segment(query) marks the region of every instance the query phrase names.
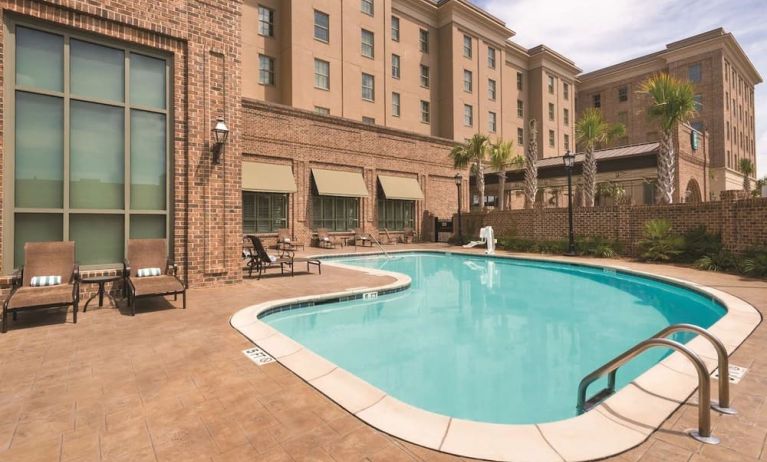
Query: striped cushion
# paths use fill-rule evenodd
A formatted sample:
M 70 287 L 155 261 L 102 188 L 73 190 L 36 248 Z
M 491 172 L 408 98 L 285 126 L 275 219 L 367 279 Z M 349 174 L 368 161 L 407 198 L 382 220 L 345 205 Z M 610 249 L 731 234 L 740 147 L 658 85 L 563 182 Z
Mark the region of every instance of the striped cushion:
M 30 285 L 33 287 L 38 287 L 60 285 L 62 282 L 62 276 L 33 276 L 30 281 Z
M 162 270 L 159 268 L 155 267 L 153 268 L 142 268 L 137 271 L 137 277 L 145 277 L 158 276 L 162 274 Z

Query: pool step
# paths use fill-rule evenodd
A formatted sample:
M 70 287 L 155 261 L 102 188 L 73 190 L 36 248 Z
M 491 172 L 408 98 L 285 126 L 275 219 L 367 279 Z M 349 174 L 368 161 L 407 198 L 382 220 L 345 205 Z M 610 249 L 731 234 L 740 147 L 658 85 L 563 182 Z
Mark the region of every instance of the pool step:
M 598 392 L 590 398 L 584 403 L 584 412 L 586 412 L 611 396 L 615 393 L 615 388 L 606 387 Z

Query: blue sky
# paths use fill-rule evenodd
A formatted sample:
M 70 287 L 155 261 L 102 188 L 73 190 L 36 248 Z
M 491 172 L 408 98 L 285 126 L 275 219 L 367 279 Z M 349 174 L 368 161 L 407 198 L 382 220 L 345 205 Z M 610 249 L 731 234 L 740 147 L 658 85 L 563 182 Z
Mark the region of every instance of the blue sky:
M 543 43 L 570 58 L 586 72 L 662 49 L 670 42 L 719 27 L 733 33 L 762 76 L 767 79 L 767 2 L 762 0 L 491 0 L 473 0 L 479 5 L 506 22 L 508 27 L 518 34 L 512 39 L 527 48 Z M 758 173 L 760 177 L 767 175 L 767 84 L 763 83 L 756 87 L 756 140 Z

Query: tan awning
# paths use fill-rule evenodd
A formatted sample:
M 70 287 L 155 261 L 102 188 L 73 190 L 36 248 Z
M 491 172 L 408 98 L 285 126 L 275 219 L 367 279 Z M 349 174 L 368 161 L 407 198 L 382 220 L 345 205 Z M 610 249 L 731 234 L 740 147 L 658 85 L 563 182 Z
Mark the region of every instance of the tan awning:
M 283 165 L 243 161 L 242 164 L 242 189 L 252 191 L 278 193 L 296 193 L 297 189 L 291 166 Z
M 362 174 L 357 172 L 327 170 L 312 168 L 312 172 L 317 190 L 319 195 L 337 196 L 346 197 L 368 197 L 369 193 L 365 184 Z
M 423 200 L 424 196 L 417 179 L 412 177 L 400 177 L 379 175 L 378 178 L 386 198 L 398 200 Z

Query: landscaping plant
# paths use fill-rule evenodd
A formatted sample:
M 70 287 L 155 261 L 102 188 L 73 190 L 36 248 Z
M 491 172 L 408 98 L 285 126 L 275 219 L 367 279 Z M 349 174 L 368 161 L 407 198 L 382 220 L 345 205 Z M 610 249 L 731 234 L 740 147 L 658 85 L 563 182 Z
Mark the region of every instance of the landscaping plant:
M 653 219 L 645 222 L 644 227 L 643 239 L 638 242 L 638 246 L 641 251 L 640 259 L 648 261 L 660 261 L 664 262 L 669 261 L 681 254 L 683 250 L 684 240 L 681 236 L 676 235 L 672 233 L 672 225 L 668 220 L 662 219 Z
M 593 207 L 595 203 L 597 171 L 597 164 L 594 152 L 596 148 L 604 145 L 617 138 L 624 136 L 625 132 L 625 125 L 618 123 L 610 123 L 604 118 L 600 108 L 587 108 L 577 121 L 575 127 L 576 141 L 586 151 L 582 169 L 584 194 L 586 207 Z

